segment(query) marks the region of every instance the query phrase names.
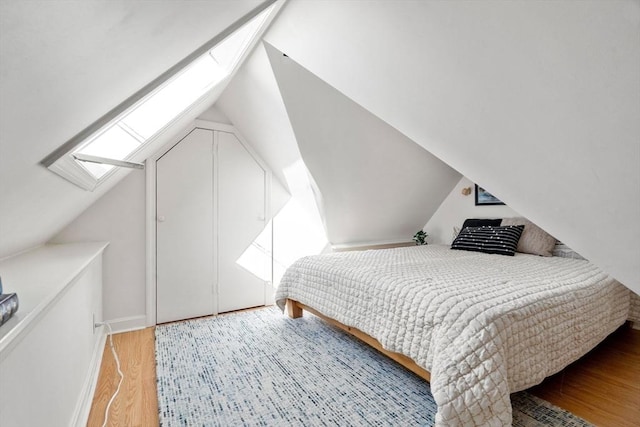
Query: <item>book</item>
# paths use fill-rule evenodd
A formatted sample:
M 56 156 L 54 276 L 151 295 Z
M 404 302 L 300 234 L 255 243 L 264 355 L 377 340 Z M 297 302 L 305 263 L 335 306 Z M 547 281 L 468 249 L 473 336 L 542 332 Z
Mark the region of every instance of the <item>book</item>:
M 18 297 L 16 293 L 10 293 L 8 294 L 0 294 L 0 326 L 8 321 L 17 311 L 19 306 L 19 302 Z

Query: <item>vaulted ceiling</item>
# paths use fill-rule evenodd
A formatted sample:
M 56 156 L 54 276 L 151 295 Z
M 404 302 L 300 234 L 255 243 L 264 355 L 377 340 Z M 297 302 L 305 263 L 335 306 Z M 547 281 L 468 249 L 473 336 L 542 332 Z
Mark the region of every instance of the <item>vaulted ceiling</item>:
M 460 2 L 302 1 L 290 0 L 264 39 L 298 66 L 298 76 L 323 87 L 306 95 L 330 95 L 334 103 L 398 133 L 398 147 L 414 143 L 462 174 L 490 189 L 495 195 L 640 293 L 640 97 L 640 5 L 636 2 L 583 1 L 579 2 Z M 260 3 L 247 0 L 197 2 L 0 1 L 0 258 L 46 241 L 117 182 L 118 176 L 94 194 L 80 190 L 38 165 L 42 158 Z M 288 147 L 291 156 L 303 155 L 310 168 L 322 171 L 327 160 L 313 145 L 312 127 L 322 125 L 297 114 L 315 112 L 285 89 L 281 100 L 271 92 L 279 114 L 297 103 L 301 110 L 289 115 L 288 129 L 280 131 L 286 138 L 306 136 L 299 147 Z M 262 97 L 245 88 L 256 87 L 244 73 L 245 82 L 222 96 L 221 109 L 248 129 L 258 129 L 250 117 L 229 113 L 241 103 L 233 95 Z M 332 186 L 317 180 L 325 201 L 333 198 Z M 280 87 L 290 86 L 292 75 L 277 75 Z M 270 92 L 275 81 L 267 77 Z
M 460 174 L 402 134 L 272 47 L 267 44 L 270 59 L 302 157 L 317 185 L 329 241 L 335 245 L 396 241 L 405 242 L 426 223 L 461 178 Z
M 123 171 L 92 193 L 81 190 L 38 164 L 42 159 L 75 135 L 260 4 L 261 0 L 220 0 L 213 2 L 173 2 L 155 1 L 133 2 L 87 1 L 29 1 L 9 0 L 0 2 L 0 206 L 0 258 L 45 242 L 120 180 L 127 171 Z
M 559 238 L 631 288 L 640 293 L 640 81 L 640 3 L 592 1 L 570 2 L 436 2 L 351 2 L 328 0 L 320 2 L 291 1 L 283 11 L 264 39 L 301 66 L 469 178 L 489 189 L 508 205 Z

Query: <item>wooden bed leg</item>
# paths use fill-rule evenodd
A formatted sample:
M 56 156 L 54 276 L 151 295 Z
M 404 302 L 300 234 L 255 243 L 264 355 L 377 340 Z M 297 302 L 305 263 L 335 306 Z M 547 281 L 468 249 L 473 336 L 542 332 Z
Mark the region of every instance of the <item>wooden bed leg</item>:
M 297 318 L 302 317 L 303 313 L 302 307 L 298 306 L 297 302 L 293 300 L 287 299 L 286 303 L 287 309 L 287 313 L 289 317 L 294 319 Z

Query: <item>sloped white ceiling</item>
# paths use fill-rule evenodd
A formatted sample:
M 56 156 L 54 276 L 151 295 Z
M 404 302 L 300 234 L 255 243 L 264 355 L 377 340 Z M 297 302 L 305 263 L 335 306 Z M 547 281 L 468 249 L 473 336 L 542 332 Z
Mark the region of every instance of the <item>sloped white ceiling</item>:
M 274 47 L 474 181 L 484 186 L 507 204 L 566 243 L 631 288 L 640 293 L 640 77 L 640 3 L 631 1 L 529 2 L 498 1 L 486 2 L 397 2 L 328 0 L 317 2 L 290 0 L 265 38 Z
M 410 241 L 414 233 L 422 228 L 461 177 L 458 173 L 396 130 L 272 47 L 267 45 L 267 50 L 302 156 L 322 195 L 322 203 L 329 241 L 334 245 L 394 241 Z
M 122 1 L 25 1 L 10 0 L 0 2 L 0 206 L 0 258 L 46 241 L 118 181 L 125 173 L 120 173 L 94 193 L 84 192 L 38 165 L 43 158 L 69 139 L 261 3 L 257 0 L 218 0 L 214 2 Z
M 233 124 L 251 144 L 258 154 L 269 166 L 275 177 L 284 187 L 288 186 L 284 171 L 301 159 L 293 131 L 265 50 L 261 42 L 238 71 L 215 105 L 228 116 Z

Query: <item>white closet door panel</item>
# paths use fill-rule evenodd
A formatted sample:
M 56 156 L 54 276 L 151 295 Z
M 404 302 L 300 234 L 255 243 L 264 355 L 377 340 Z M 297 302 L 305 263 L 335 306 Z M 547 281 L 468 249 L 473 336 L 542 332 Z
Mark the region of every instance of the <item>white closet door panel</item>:
M 179 143 L 157 161 L 157 322 L 162 323 L 182 319 L 213 314 L 215 309 L 214 277 L 213 210 L 213 132 L 209 130 L 195 129 Z
M 265 228 L 267 223 L 265 219 L 265 171 L 244 147 L 233 133 L 220 132 L 218 136 L 217 158 L 218 162 L 218 246 L 218 311 L 223 312 L 261 305 L 265 305 L 265 279 L 257 276 L 261 272 L 270 271 L 270 258 L 255 240 Z M 251 253 L 243 259 L 250 265 L 244 267 L 237 263 L 247 250 Z

